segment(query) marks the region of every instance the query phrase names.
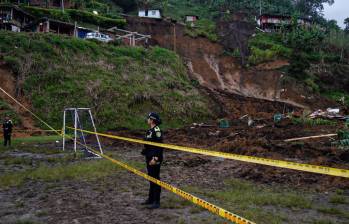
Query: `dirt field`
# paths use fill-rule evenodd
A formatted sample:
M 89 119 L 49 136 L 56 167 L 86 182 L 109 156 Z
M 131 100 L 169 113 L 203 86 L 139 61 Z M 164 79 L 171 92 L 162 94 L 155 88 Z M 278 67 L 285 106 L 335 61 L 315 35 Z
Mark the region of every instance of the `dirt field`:
M 46 143 L 17 144 L 12 150 L 2 149 L 0 160 L 1 183 L 0 198 L 0 223 L 225 223 L 225 221 L 164 190 L 162 196 L 162 209 L 150 211 L 139 204 L 146 198 L 148 185 L 146 181 L 103 160 L 87 160 L 80 157 L 74 158 L 72 153 L 58 151 L 60 144 Z M 166 150 L 164 164 L 162 170 L 162 180 L 253 221 L 261 223 L 349 223 L 349 179 L 307 173 L 185 153 Z M 235 121 L 231 128 L 225 129 L 210 127 L 189 126 L 179 130 L 169 130 L 165 132 L 166 142 L 180 145 L 191 146 L 240 154 L 294 161 L 349 169 L 347 152 L 334 147 L 331 143 L 336 140 L 327 138 L 305 142 L 285 143 L 283 139 L 317 134 L 334 133 L 342 125 L 317 126 L 295 125 L 289 119 L 275 126 L 270 120 L 259 120 L 250 128 L 245 121 Z M 103 145 L 108 155 L 126 162 L 144 171 L 144 162 L 140 153 L 142 146 L 108 139 L 102 139 Z M 143 138 L 143 131 L 112 131 L 119 135 Z

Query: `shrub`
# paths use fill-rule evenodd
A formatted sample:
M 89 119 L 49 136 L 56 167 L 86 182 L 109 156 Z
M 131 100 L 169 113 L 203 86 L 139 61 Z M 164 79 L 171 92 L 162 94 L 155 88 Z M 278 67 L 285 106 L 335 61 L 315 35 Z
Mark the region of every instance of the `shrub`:
M 49 9 L 34 7 L 26 6 L 23 8 L 35 16 L 40 17 L 47 17 L 58 20 L 66 22 L 74 23 L 75 21 L 97 25 L 106 28 L 108 28 L 116 26 L 118 27 L 122 27 L 126 24 L 126 20 L 121 18 L 116 19 L 112 18 L 108 18 L 103 16 L 95 15 L 94 14 L 90 12 L 73 9 L 66 9 L 63 14 L 62 10 L 53 9 Z
M 256 65 L 262 63 L 275 60 L 278 59 L 287 59 L 291 57 L 292 53 L 292 49 L 288 48 L 284 46 L 280 39 L 280 35 L 278 34 L 272 34 L 258 33 L 257 35 L 250 39 L 249 43 L 250 51 L 250 55 L 248 60 L 250 64 Z
M 213 21 L 206 19 L 203 19 L 196 21 L 194 26 L 192 28 L 191 24 L 187 24 L 185 31 L 186 34 L 192 37 L 205 37 L 214 42 L 215 42 L 218 40 L 218 36 L 216 32 L 216 25 Z

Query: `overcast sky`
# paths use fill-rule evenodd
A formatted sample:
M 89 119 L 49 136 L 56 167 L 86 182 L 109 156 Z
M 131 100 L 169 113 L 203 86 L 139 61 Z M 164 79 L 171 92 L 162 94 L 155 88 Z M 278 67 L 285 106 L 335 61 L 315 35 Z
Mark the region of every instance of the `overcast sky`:
M 344 19 L 349 17 L 349 0 L 335 0 L 335 2 L 334 4 L 330 6 L 327 4 L 325 4 L 324 14 L 326 19 L 334 19 L 338 21 L 338 25 L 344 28 Z

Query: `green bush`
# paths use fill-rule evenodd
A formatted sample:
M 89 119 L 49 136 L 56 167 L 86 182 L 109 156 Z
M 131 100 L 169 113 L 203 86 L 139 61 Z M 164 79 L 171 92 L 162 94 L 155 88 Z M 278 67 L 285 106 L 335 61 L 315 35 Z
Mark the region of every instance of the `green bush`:
M 216 25 L 213 21 L 206 19 L 202 19 L 197 21 L 196 21 L 193 27 L 192 28 L 191 24 L 187 24 L 185 31 L 186 34 L 192 37 L 205 37 L 214 42 L 218 41 L 218 36 L 216 32 Z
M 8 63 L 12 63 L 11 69 L 16 70 L 30 55 L 33 64 L 27 73 L 23 88 L 25 95 L 31 101 L 32 109 L 42 118 L 57 128 L 61 127 L 62 121 L 62 110 L 66 107 L 91 107 L 95 114 L 97 124 L 100 129 L 110 129 L 118 127 L 123 127 L 135 129 L 147 127 L 143 117 L 150 111 L 159 112 L 164 121 L 164 127 L 178 127 L 182 125 L 205 120 L 212 117 L 209 107 L 209 99 L 196 89 L 186 74 L 186 69 L 178 55 L 171 51 L 157 47 L 147 49 L 140 47 L 133 48 L 129 47 L 119 47 L 112 45 L 51 34 L 31 33 L 17 33 L 1 31 L 0 32 L 0 49 L 5 45 L 16 50 L 2 52 Z M 46 54 L 47 49 L 54 52 L 49 58 Z M 1 41 L 9 37 L 13 42 Z
M 292 118 L 292 123 L 297 125 L 302 124 L 300 125 L 316 126 L 325 125 L 332 126 L 336 126 L 337 124 L 337 122 L 329 120 L 322 119 L 320 118 L 316 119 L 304 118 Z
M 335 90 L 331 90 L 320 93 L 322 94 L 322 95 L 338 102 L 340 102 L 343 98 L 344 100 L 344 105 L 348 107 L 349 107 L 349 93 L 343 91 Z
M 122 27 L 126 24 L 126 20 L 121 18 L 114 19 L 112 18 L 108 18 L 103 16 L 95 15 L 94 14 L 90 12 L 73 9 L 66 9 L 63 13 L 61 10 L 55 9 L 48 9 L 35 7 L 25 6 L 24 9 L 35 16 L 40 18 L 44 17 L 48 17 L 54 19 L 66 22 L 74 23 L 75 21 L 80 22 L 97 25 L 106 28 L 115 27 L 113 26 Z
M 308 78 L 304 80 L 305 85 L 309 87 L 312 91 L 317 93 L 320 92 L 320 88 L 318 84 L 316 84 L 314 80 L 312 78 Z
M 249 63 L 254 65 L 279 59 L 287 59 L 291 57 L 292 51 L 290 48 L 285 47 L 282 43 L 280 39 L 281 38 L 279 34 L 273 34 L 259 33 L 249 40 L 250 53 L 249 60 L 248 58 Z

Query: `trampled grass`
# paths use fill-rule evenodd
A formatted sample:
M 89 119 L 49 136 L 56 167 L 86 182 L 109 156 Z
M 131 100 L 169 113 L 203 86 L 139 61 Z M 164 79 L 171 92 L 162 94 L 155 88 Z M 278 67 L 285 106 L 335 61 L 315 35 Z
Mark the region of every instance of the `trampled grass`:
M 13 147 L 16 147 L 22 145 L 31 145 L 35 143 L 37 144 L 48 143 L 59 141 L 63 140 L 62 139 L 62 137 L 58 135 L 52 135 L 48 136 L 32 136 L 28 137 L 16 138 L 12 137 L 12 144 L 11 142 L 12 147 L 4 147 L 3 144 L 3 139 L 0 140 L 0 152 L 8 151 L 9 150 L 13 150 Z M 25 147 L 24 149 L 27 151 L 31 151 L 39 153 L 43 151 L 44 152 L 57 153 L 57 150 L 50 150 L 39 148 Z
M 282 189 L 275 187 L 264 185 L 257 185 L 252 182 L 237 179 L 233 179 L 226 182 L 224 187 L 220 190 L 213 190 L 189 186 L 184 189 L 188 192 L 203 198 L 232 212 L 257 223 L 279 224 L 280 223 L 291 223 L 289 215 L 286 211 L 295 212 L 309 211 L 321 213 L 325 215 L 324 219 L 314 220 L 309 220 L 310 223 L 332 223 L 327 221 L 329 216 L 334 216 L 341 219 L 348 219 L 348 213 L 339 208 L 333 207 L 328 203 L 323 205 L 323 207 L 318 207 L 318 204 L 313 202 L 313 194 L 310 192 L 304 192 L 300 190 Z M 196 209 L 193 209 L 194 214 L 200 212 Z M 224 221 L 216 221 L 213 223 L 224 223 Z M 347 199 L 341 199 L 340 202 L 342 202 Z M 202 222 L 206 224 L 210 222 Z
M 24 183 L 28 180 L 41 181 L 48 181 L 77 180 L 93 180 L 110 175 L 115 172 L 119 171 L 121 169 L 119 167 L 106 160 L 99 160 L 95 161 L 83 161 L 68 165 L 54 167 L 42 166 L 36 169 L 20 172 L 7 173 L 0 176 L 0 187 L 5 188 L 19 186 Z

